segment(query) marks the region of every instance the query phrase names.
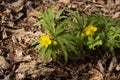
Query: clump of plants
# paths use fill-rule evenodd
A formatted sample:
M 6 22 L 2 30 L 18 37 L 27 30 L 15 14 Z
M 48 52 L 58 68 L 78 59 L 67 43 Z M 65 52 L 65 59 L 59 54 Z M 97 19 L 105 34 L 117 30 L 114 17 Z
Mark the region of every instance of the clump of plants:
M 116 48 L 120 48 L 120 20 L 118 19 L 112 19 L 101 15 L 95 14 L 87 15 L 78 13 L 74 11 L 70 10 L 67 11 L 71 14 L 69 16 L 63 15 L 63 13 L 65 10 L 65 8 L 57 12 L 59 13 L 55 14 L 54 11 L 53 6 L 48 9 L 49 10 L 42 13 L 41 12 L 37 12 L 37 15 L 39 19 L 39 21 L 34 24 L 37 26 L 43 26 L 45 30 L 44 35 L 40 35 L 40 37 L 31 44 L 35 46 L 35 49 L 38 49 L 40 53 L 40 56 L 45 58 L 47 62 L 48 62 L 51 57 L 53 61 L 56 61 L 57 55 L 58 54 L 63 56 L 66 62 L 68 59 L 68 57 L 69 53 L 73 53 L 76 55 L 78 55 L 84 51 L 86 49 L 91 51 L 92 49 L 93 51 L 100 47 L 104 50 L 107 51 L 109 50 L 112 54 Z

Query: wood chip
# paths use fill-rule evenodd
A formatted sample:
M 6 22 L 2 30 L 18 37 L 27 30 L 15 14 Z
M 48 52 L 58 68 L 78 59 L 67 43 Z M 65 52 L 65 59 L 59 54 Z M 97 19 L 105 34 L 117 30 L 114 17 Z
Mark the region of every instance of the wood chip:
M 114 53 L 113 52 L 113 57 L 108 68 L 108 72 L 109 70 L 110 72 L 114 69 L 117 62 L 117 59 Z
M 59 2 L 67 4 L 68 2 L 69 4 L 71 0 L 59 0 Z
M 116 66 L 115 70 L 116 68 L 116 71 L 120 71 L 120 63 Z
M 98 64 L 100 72 L 104 74 L 104 68 L 100 59 L 98 62 Z
M 94 69 L 93 70 L 92 68 L 91 73 L 93 73 L 89 80 L 103 80 L 103 76 L 98 70 Z
M 8 69 L 10 66 L 3 56 L 0 56 L 0 69 Z
M 120 12 L 115 12 L 117 13 L 113 14 L 112 18 L 120 18 Z
M 7 34 L 5 30 L 5 28 L 2 33 L 2 39 L 3 39 L 7 38 Z

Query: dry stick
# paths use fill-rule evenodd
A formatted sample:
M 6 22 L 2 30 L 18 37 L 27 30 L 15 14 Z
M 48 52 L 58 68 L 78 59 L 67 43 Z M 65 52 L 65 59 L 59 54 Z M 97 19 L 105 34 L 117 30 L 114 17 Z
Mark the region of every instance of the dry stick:
M 117 57 L 116 59 L 115 53 L 112 53 L 113 56 L 109 66 L 108 69 L 109 73 L 110 72 L 115 68 L 117 61 Z
M 102 74 L 106 73 L 104 72 L 104 68 L 101 62 L 101 60 L 99 60 L 98 63 L 99 69 Z

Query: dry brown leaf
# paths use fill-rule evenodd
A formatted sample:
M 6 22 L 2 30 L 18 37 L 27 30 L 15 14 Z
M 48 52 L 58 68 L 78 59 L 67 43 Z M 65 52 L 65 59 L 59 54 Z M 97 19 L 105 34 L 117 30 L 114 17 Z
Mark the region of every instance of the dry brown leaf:
M 23 9 L 24 1 L 25 0 L 17 0 L 17 1 L 11 4 L 11 5 L 13 8 L 14 12 L 18 13 L 20 11 Z
M 15 54 L 14 57 L 13 57 L 15 62 L 22 62 L 20 61 L 24 62 L 22 61 L 28 61 L 32 60 L 32 57 L 29 55 L 23 56 L 23 49 L 20 47 L 15 50 Z
M 20 73 L 16 74 L 16 79 L 22 80 L 23 78 L 24 80 L 26 76 L 25 73 Z
M 113 52 L 113 57 L 108 68 L 109 71 L 111 72 L 115 67 L 117 63 L 117 59 L 114 53 Z
M 104 4 L 104 0 L 98 0 L 97 3 L 102 4 Z
M 33 23 L 37 22 L 37 19 L 31 16 L 27 18 L 27 23 L 31 24 L 35 24 Z
M 116 71 L 120 71 L 120 63 L 116 66 L 115 70 L 116 68 Z
M 99 60 L 97 65 L 98 65 L 100 72 L 104 74 L 104 68 L 102 63 L 101 60 Z
M 7 38 L 7 34 L 5 30 L 5 28 L 2 33 L 2 39 L 3 39 Z
M 20 63 L 20 65 L 16 71 L 14 72 L 18 73 L 22 73 L 31 71 L 35 70 L 35 67 L 37 63 L 35 62 L 37 61 L 30 61 L 32 62 L 24 63 Z
M 22 42 L 23 40 L 25 45 L 26 43 L 27 45 L 32 43 L 35 39 L 39 38 L 39 36 L 45 34 L 40 31 L 36 31 L 34 34 L 32 31 L 25 31 L 23 27 L 22 29 L 19 29 L 11 31 L 12 32 L 14 32 L 13 36 L 12 34 L 12 39 L 14 43 L 18 43 L 17 42 L 21 43 L 21 42 L 24 43 Z
M 120 0 L 115 0 L 115 5 L 120 5 Z
M 103 80 L 103 74 L 102 74 L 97 70 L 96 69 L 92 69 L 91 71 L 92 75 L 89 80 Z
M 107 0 L 107 6 L 109 7 L 113 6 L 111 7 L 115 6 L 115 2 L 114 4 L 113 0 Z
M 20 63 L 20 65 L 19 66 L 18 69 L 16 69 L 15 73 L 16 73 L 16 76 L 19 76 L 19 78 L 24 78 L 24 76 L 26 76 L 26 74 L 28 75 L 31 75 L 32 77 L 34 77 L 34 78 L 42 74 L 43 75 L 46 74 L 47 72 L 51 72 L 55 70 L 52 68 L 45 67 L 46 64 L 38 64 L 38 62 L 35 60 L 25 63 L 24 62 L 23 63 Z M 25 75 L 20 75 L 26 73 Z M 22 73 L 20 74 L 20 73 Z
M 16 20 L 20 19 L 23 15 L 24 17 L 24 13 L 20 12 L 21 13 L 18 13 L 15 17 Z
M 0 56 L 0 69 L 8 69 L 10 66 L 3 56 Z
M 113 14 L 112 18 L 120 18 L 120 12 L 115 12 L 117 13 Z
M 107 8 L 103 7 L 102 6 L 101 11 L 104 13 L 109 13 L 109 10 Z
M 36 12 L 38 11 L 34 9 L 30 10 L 27 10 L 27 17 L 29 17 L 33 16 L 37 17 Z
M 19 62 L 19 61 L 23 60 L 23 52 L 22 48 L 17 48 L 19 49 L 15 49 L 15 53 L 14 57 L 13 57 L 15 62 Z
M 71 0 L 59 0 L 59 2 L 67 4 L 68 2 L 69 4 Z

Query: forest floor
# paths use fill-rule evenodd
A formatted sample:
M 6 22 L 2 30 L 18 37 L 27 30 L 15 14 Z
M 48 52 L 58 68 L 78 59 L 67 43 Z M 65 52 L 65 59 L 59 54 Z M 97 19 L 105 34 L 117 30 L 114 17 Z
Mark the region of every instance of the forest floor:
M 114 55 L 108 51 L 109 52 L 96 51 L 92 54 L 84 53 L 84 52 L 79 55 L 80 56 L 69 55 L 68 62 L 64 62 L 63 58 L 58 56 L 57 61 L 58 62 L 54 62 L 50 61 L 50 62 L 46 64 L 44 59 L 40 58 L 38 54 L 40 53 L 32 47 L 31 44 L 34 40 L 38 38 L 42 33 L 42 28 L 40 27 L 36 27 L 35 28 L 34 23 L 38 21 L 38 19 L 36 16 L 36 12 L 38 11 L 42 12 L 47 10 L 50 5 L 53 5 L 56 12 L 61 9 L 65 7 L 75 11 L 79 11 L 80 13 L 84 13 L 88 15 L 93 13 L 97 14 L 101 14 L 107 16 L 111 18 L 120 18 L 120 0 L 71 0 L 69 3 L 69 0 L 58 0 L 60 1 L 54 0 L 0 0 L 0 80 L 120 80 L 120 49 L 116 50 L 116 51 Z

